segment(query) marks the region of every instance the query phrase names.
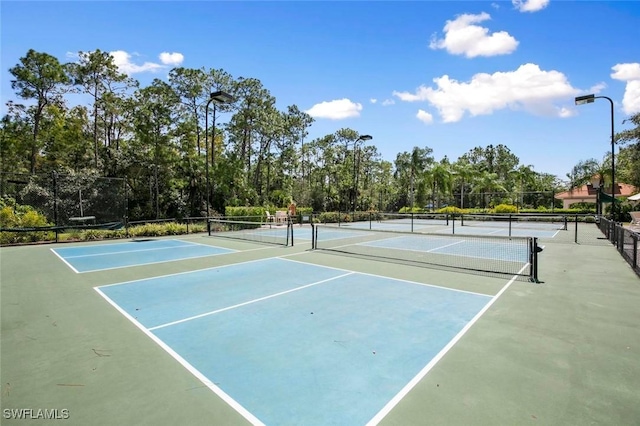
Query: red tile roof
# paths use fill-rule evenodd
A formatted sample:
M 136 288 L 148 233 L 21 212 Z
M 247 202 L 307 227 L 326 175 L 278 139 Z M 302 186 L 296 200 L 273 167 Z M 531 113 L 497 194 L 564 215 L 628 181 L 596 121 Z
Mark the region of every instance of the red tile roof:
M 589 184 L 567 191 L 561 192 L 555 195 L 556 200 L 557 199 L 586 198 L 593 197 L 595 200 L 596 190 Z M 638 189 L 632 185 L 622 183 L 618 183 L 615 193 L 618 196 L 628 197 L 638 192 Z M 610 188 L 605 188 L 604 192 L 610 195 Z

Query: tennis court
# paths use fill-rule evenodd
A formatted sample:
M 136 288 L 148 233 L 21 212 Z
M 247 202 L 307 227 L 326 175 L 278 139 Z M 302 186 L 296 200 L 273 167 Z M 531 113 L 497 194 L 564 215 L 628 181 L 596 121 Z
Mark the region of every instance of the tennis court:
M 347 424 L 415 425 L 422 424 L 632 424 L 640 415 L 639 328 L 640 285 L 637 278 L 612 246 L 547 244 L 539 255 L 540 283 L 530 282 L 531 237 L 437 235 L 322 227 L 315 234 L 309 226 L 276 229 L 276 244 L 268 236 L 269 226 L 258 228 L 135 241 L 81 243 L 1 248 L 2 359 L 3 410 L 35 409 L 68 410 L 67 424 L 221 424 L 314 425 Z M 22 424 L 23 420 L 4 418 L 2 424 Z M 260 232 L 257 243 L 242 234 Z M 295 245 L 281 244 L 295 234 Z
M 96 290 L 149 336 L 170 348 L 176 359 L 208 383 L 219 382 L 209 387 L 252 422 L 268 424 L 366 424 L 415 378 L 425 374 L 425 370 L 492 300 L 491 295 L 450 289 L 277 258 L 257 261 L 175 275 L 100 287 Z M 266 276 L 279 277 L 261 284 Z
M 98 244 L 89 246 L 67 247 L 52 249 L 55 254 L 76 273 L 80 273 L 174 261 L 230 253 L 234 250 L 173 239 L 163 240 L 146 239 L 148 240 L 133 241 L 124 243 L 106 244 Z

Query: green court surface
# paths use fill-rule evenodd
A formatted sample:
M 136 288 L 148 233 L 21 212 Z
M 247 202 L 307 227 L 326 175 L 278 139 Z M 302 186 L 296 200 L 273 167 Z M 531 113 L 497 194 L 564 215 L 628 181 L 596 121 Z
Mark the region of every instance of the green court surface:
M 304 264 L 326 267 L 362 277 L 390 278 L 399 282 L 421 283 L 483 296 L 492 301 L 432 362 L 426 370 L 396 394 L 376 416 L 369 416 L 369 423 L 384 425 L 512 425 L 533 424 L 556 425 L 640 425 L 640 280 L 612 246 L 594 238 L 594 245 L 545 242 L 539 263 L 540 283 L 389 262 L 312 250 L 310 239 L 297 237 L 310 229 L 299 228 L 294 247 L 271 246 L 212 237 L 202 234 L 160 239 L 227 249 L 202 256 L 77 273 L 54 250 L 61 254 L 73 247 L 95 247 L 128 242 L 122 241 L 6 247 L 0 249 L 1 358 L 0 363 L 2 424 L 136 425 L 244 425 L 259 422 L 212 389 L 225 388 L 226 383 L 206 383 L 136 323 L 136 311 L 147 299 L 136 293 L 141 305 L 130 305 L 130 318 L 100 295 L 108 285 L 132 282 L 156 283 L 150 279 L 163 277 L 162 286 L 171 284 L 171 277 L 189 277 L 191 272 L 214 268 L 239 270 L 237 285 L 277 285 L 291 279 L 285 267 L 267 276 L 243 275 L 243 265 L 278 256 L 298 266 Z M 287 325 L 280 325 L 284 337 L 267 350 L 277 358 L 279 344 L 291 356 L 295 356 L 294 343 L 286 341 Z M 372 320 L 372 326 L 405 332 L 406 324 L 394 328 L 396 317 L 386 311 L 386 317 Z M 273 380 L 272 393 L 288 383 L 310 379 L 294 370 L 283 380 Z M 333 315 L 348 318 L 363 315 L 354 299 L 347 310 Z M 217 340 L 219 334 L 235 329 L 208 329 L 205 339 Z M 365 292 L 357 296 L 368 306 L 377 295 Z M 288 291 L 274 290 L 274 295 L 265 297 L 272 304 Z M 292 302 L 282 305 L 289 317 L 296 307 Z M 299 424 L 280 414 L 278 424 Z M 259 304 L 255 303 L 247 315 L 259 315 Z M 210 293 L 203 293 L 203 299 L 219 300 Z M 352 397 L 367 400 L 367 391 Z M 414 328 L 411 335 L 421 337 Z

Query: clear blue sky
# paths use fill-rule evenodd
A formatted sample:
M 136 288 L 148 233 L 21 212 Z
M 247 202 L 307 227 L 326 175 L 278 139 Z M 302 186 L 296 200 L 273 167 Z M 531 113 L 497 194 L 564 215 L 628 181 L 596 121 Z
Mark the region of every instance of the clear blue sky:
M 171 66 L 222 68 L 235 77 L 257 77 L 276 98 L 280 110 L 293 103 L 316 117 L 308 138 L 320 137 L 346 126 L 375 138 L 367 143 L 375 144 L 385 160 L 393 161 L 398 153 L 417 147 L 432 147 L 436 160 L 446 156 L 453 160 L 476 146 L 503 144 L 537 172 L 553 173 L 562 179 L 578 161 L 590 158 L 602 159 L 610 150 L 610 104 L 604 99 L 577 108 L 573 97 L 594 92 L 614 99 L 616 131 L 627 128 L 621 121 L 640 110 L 640 2 L 526 0 L 518 1 L 399 1 L 185 2 L 73 1 L 63 2 L 1 1 L 1 113 L 7 100 L 15 99 L 8 72 L 30 48 L 54 55 L 64 62 L 74 60 L 70 54 L 98 49 L 114 53 L 121 68 L 146 86 L 153 78 L 165 78 Z

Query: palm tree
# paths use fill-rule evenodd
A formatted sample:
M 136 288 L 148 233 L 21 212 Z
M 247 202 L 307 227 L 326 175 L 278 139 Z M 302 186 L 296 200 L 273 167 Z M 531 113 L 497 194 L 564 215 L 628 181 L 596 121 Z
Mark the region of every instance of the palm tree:
M 408 191 L 411 208 L 413 208 L 416 197 L 415 192 L 416 186 L 418 189 L 418 200 L 422 200 L 424 193 L 424 184 L 423 179 L 425 170 L 433 161 L 433 157 L 430 156 L 432 149 L 427 147 L 423 148 L 414 147 L 411 153 L 405 152 L 398 154 L 395 161 L 396 170 L 395 175 L 404 189 Z
M 505 192 L 506 190 L 500 182 L 496 173 L 491 173 L 484 170 L 476 179 L 472 188 L 471 193 L 482 194 L 483 209 L 486 205 L 486 194 L 496 192 Z M 491 197 L 488 199 L 491 200 Z
M 435 163 L 433 167 L 425 172 L 425 179 L 431 186 L 432 203 L 431 204 L 433 207 L 440 206 L 440 192 L 450 194 L 452 185 L 452 179 L 451 168 L 446 157 L 441 162 Z
M 461 162 L 459 161 L 453 164 L 453 169 L 452 174 L 455 180 L 460 181 L 460 208 L 464 210 L 464 199 L 465 185 L 471 181 L 477 175 L 476 170 L 470 163 L 466 162 Z
M 510 175 L 515 181 L 515 186 L 517 189 L 516 199 L 516 203 L 521 209 L 524 203 L 524 193 L 526 188 L 533 184 L 536 176 L 536 173 L 532 170 L 533 166 L 529 165 L 521 165 L 516 169 L 511 171 Z

